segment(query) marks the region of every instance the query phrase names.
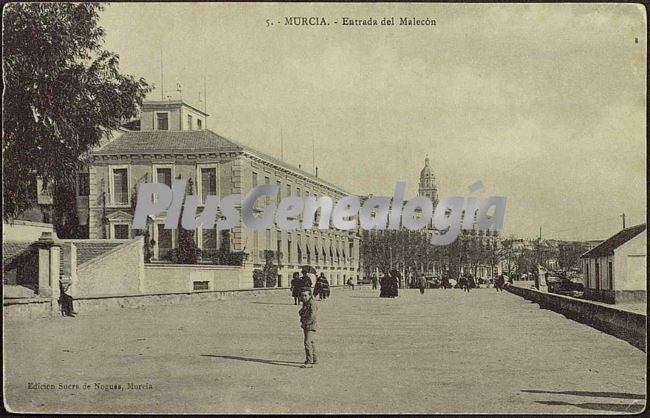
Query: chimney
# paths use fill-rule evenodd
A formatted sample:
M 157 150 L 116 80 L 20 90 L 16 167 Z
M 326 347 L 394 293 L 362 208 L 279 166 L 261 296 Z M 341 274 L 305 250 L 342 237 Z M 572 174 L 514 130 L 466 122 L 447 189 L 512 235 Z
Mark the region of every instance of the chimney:
M 315 167 L 315 176 L 318 177 L 318 167 Z

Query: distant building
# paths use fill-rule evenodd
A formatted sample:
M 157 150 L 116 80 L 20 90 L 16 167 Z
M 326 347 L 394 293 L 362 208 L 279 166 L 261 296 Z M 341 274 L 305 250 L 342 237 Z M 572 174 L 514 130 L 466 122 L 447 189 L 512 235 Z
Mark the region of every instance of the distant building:
M 647 271 L 646 267 L 647 253 L 647 239 L 646 224 L 640 224 L 620 231 L 600 244 L 585 253 L 581 257 L 584 263 L 585 281 L 585 298 L 610 303 L 646 301 L 647 289 Z
M 193 193 L 204 203 L 206 195 L 246 194 L 251 188 L 265 184 L 277 185 L 280 189 L 277 197 L 267 199 L 266 204 L 275 203 L 288 196 L 329 196 L 335 201 L 350 193 L 335 185 L 270 156 L 205 129 L 207 114 L 179 100 L 145 102 L 142 108 L 141 131 L 127 132 L 93 153 L 93 160 L 89 173 L 89 238 L 124 239 L 133 238 L 132 222 L 138 185 L 142 183 L 162 183 L 170 186 L 174 178 L 193 179 Z M 253 230 L 241 224 L 231 230 L 218 231 L 214 228 L 199 228 L 194 235 L 198 247 L 202 249 L 204 262 L 219 251 L 246 252 L 253 268 L 261 269 L 270 253 L 274 264 L 279 266 L 279 285 L 287 287 L 292 272 L 299 270 L 302 265 L 310 265 L 323 272 L 333 285 L 342 285 L 350 277 L 357 278 L 359 267 L 359 236 L 356 230 L 317 229 L 287 231 L 276 228 L 265 230 Z M 178 246 L 178 231 L 164 228 L 166 213 L 150 218 L 149 234 L 153 244 L 153 261 L 164 261 L 168 252 Z M 265 201 L 258 201 L 260 211 Z

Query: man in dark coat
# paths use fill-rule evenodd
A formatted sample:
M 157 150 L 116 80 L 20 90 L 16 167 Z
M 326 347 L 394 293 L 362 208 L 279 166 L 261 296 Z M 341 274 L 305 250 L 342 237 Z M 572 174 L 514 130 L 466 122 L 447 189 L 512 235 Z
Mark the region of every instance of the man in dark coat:
M 62 279 L 59 283 L 60 296 L 59 301 L 61 308 L 61 312 L 63 316 L 75 317 L 76 313 L 73 307 L 73 298 L 68 293 L 70 285 L 70 281 L 68 279 L 67 281 Z

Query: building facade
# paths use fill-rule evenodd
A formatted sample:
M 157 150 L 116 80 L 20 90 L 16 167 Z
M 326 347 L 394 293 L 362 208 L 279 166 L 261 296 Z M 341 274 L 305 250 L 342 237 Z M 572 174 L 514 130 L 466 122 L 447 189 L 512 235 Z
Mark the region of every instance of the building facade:
M 192 194 L 198 195 L 200 213 L 207 195 L 245 194 L 255 186 L 267 184 L 279 186 L 279 194 L 273 198 L 258 199 L 256 210 L 261 211 L 264 205 L 278 202 L 288 196 L 327 196 L 335 200 L 350 194 L 339 187 L 279 160 L 223 137 L 204 128 L 208 115 L 182 101 L 158 101 L 143 103 L 141 130 L 126 133 L 93 153 L 93 160 L 89 172 L 89 238 L 124 239 L 133 238 L 132 224 L 138 185 L 144 183 L 163 183 L 170 186 L 175 178 L 192 179 L 193 187 Z M 219 251 L 247 253 L 246 262 L 253 268 L 262 268 L 271 253 L 273 263 L 279 267 L 278 286 L 287 286 L 292 272 L 297 271 L 304 265 L 310 265 L 327 277 L 333 285 L 343 285 L 348 278 L 357 279 L 359 272 L 359 235 L 357 230 L 343 231 L 331 228 L 325 230 L 313 229 L 288 231 L 279 229 L 253 230 L 241 224 L 231 230 L 221 231 L 199 228 L 194 233 L 195 240 L 203 255 L 203 262 L 208 262 L 210 254 Z M 178 230 L 164 229 L 165 212 L 151 218 L 148 229 L 152 241 L 153 261 L 164 261 L 169 251 L 178 246 Z
M 645 302 L 647 298 L 647 239 L 646 224 L 640 224 L 620 231 L 581 256 L 584 264 L 585 282 L 584 298 L 609 303 L 634 302 Z

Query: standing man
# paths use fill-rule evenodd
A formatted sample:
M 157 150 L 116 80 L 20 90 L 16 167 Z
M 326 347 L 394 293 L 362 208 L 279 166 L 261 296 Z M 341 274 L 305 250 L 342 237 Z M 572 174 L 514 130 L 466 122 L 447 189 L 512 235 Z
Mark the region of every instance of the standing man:
M 419 283 L 420 294 L 424 294 L 425 293 L 425 289 L 427 285 L 427 283 L 426 279 L 424 275 L 421 275 L 419 278 L 418 285 Z
M 303 305 L 299 312 L 302 327 L 304 334 L 304 343 L 306 358 L 303 368 L 311 368 L 317 363 L 315 349 L 315 344 L 314 340 L 316 329 L 316 320 L 317 306 L 311 294 L 311 291 L 304 289 L 301 293 L 301 298 L 303 302 Z

